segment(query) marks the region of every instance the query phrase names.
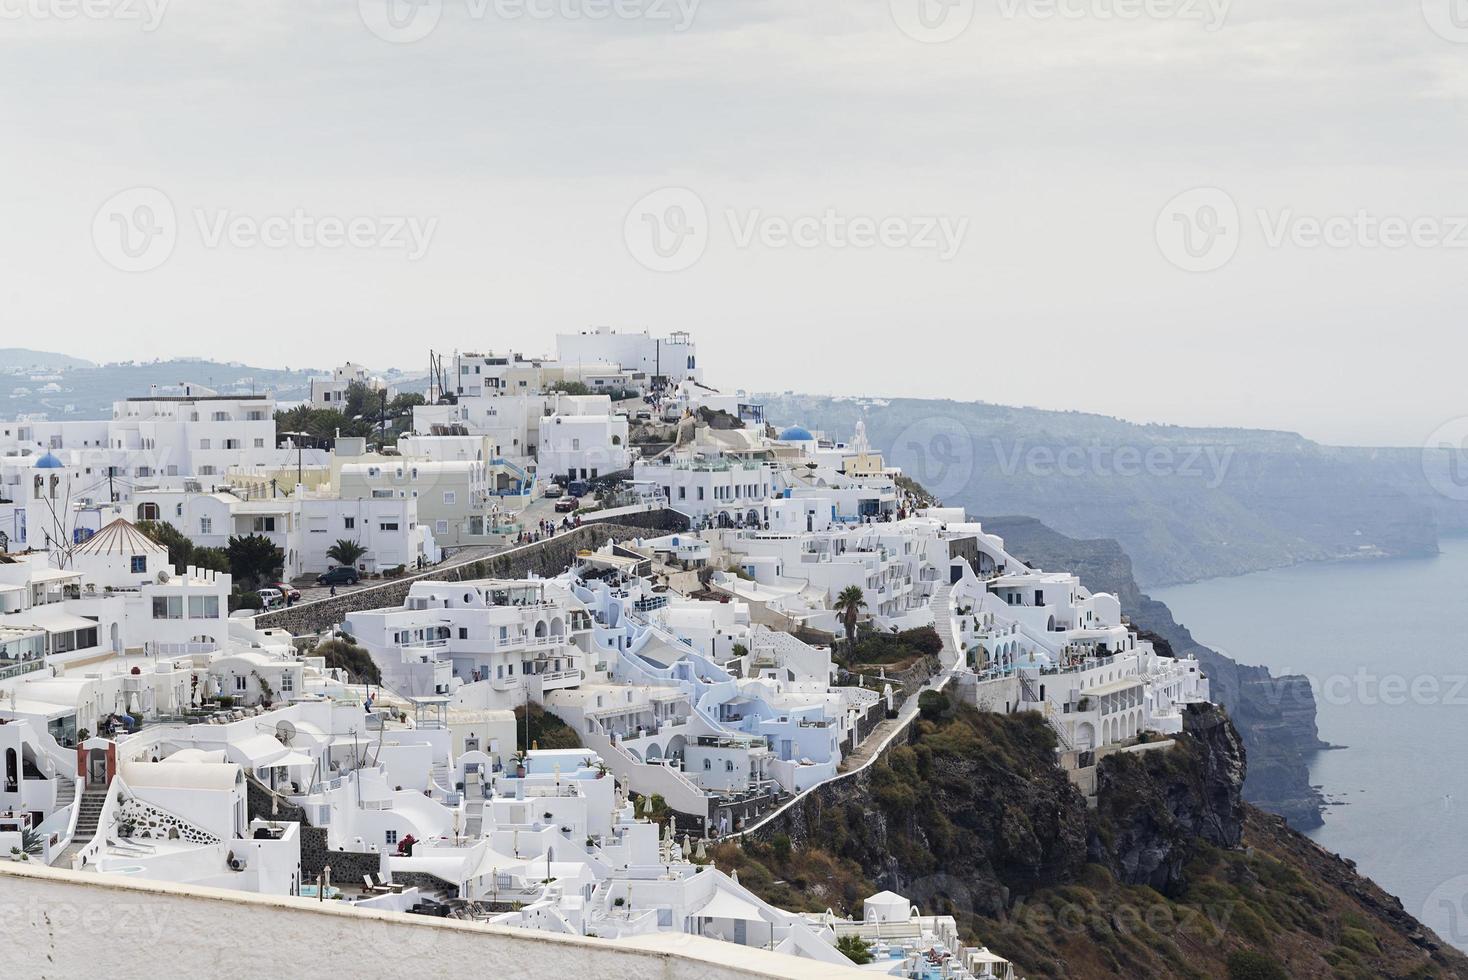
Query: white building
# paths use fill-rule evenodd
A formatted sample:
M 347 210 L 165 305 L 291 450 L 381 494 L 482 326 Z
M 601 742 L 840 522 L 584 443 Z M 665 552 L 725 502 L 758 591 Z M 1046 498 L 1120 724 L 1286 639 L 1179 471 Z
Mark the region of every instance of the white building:
M 537 456 L 537 475 L 542 479 L 554 479 L 572 482 L 591 479 L 630 469 L 633 456 L 629 445 L 628 422 L 625 416 L 556 414 L 542 417 L 539 424 L 539 438 Z
M 579 363 L 598 364 L 612 364 L 646 374 L 654 386 L 680 383 L 685 380 L 701 380 L 702 372 L 697 363 L 695 346 L 688 332 L 675 332 L 666 338 L 654 337 L 646 331 L 640 333 L 618 332 L 607 327 L 599 327 L 592 330 L 557 336 L 557 361 L 568 367 Z
M 367 368 L 352 362 L 348 362 L 334 370 L 329 378 L 312 378 L 310 384 L 310 402 L 313 407 L 340 411 L 344 408 L 348 392 L 353 384 L 359 384 L 390 401 L 396 394 L 396 390 L 381 377 L 373 376 Z

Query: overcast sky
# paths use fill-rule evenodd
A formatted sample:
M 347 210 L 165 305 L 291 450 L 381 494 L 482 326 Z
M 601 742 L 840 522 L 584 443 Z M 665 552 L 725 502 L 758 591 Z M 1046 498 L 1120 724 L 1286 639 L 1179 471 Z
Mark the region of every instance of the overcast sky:
M 554 333 L 599 325 L 694 332 L 711 381 L 731 387 L 959 398 L 1100 412 L 1145 421 L 1289 428 L 1329 443 L 1418 445 L 1446 421 L 1468 413 L 1463 384 L 1468 187 L 1463 180 L 1468 14 L 1444 0 L 935 0 L 251 0 L 0 0 L 0 342 L 106 360 L 196 355 L 267 365 L 423 366 L 429 347 L 552 352 Z

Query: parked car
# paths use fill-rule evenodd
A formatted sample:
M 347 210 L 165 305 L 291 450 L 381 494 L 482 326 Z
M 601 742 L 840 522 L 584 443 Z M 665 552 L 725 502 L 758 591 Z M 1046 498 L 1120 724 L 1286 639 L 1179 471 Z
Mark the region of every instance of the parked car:
M 266 587 L 258 589 L 256 593 L 261 600 L 263 608 L 267 610 L 276 608 L 285 605 L 285 599 L 283 593 L 278 589 Z
M 327 586 L 350 585 L 357 585 L 359 578 L 357 570 L 349 566 L 336 566 L 318 576 L 316 580 L 318 585 Z
M 565 497 L 556 501 L 554 508 L 555 513 L 570 513 L 576 511 L 580 506 L 580 500 L 576 497 Z
M 300 592 L 288 583 L 280 582 L 273 582 L 268 585 L 272 588 L 280 591 L 287 601 L 292 602 L 299 601 L 302 597 Z
M 551 483 L 545 489 L 542 496 L 547 499 L 556 499 L 562 497 L 564 493 L 563 489 L 559 484 Z

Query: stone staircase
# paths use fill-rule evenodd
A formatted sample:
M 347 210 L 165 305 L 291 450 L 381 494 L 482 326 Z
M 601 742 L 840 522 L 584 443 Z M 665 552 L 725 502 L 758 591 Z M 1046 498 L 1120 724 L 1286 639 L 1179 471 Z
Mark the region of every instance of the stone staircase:
M 75 799 L 75 779 L 69 776 L 60 776 L 58 780 L 56 795 L 56 809 L 63 809 L 71 805 Z
M 71 869 L 75 857 L 93 838 L 97 831 L 101 812 L 107 796 L 107 789 L 85 789 L 78 805 L 79 809 L 74 836 L 70 844 L 51 861 L 53 866 L 65 869 Z M 74 797 L 74 786 L 67 791 Z M 67 785 L 72 786 L 71 781 L 66 780 Z
M 81 800 L 74 841 L 89 841 L 96 833 L 101 812 L 107 796 L 107 789 L 84 789 Z

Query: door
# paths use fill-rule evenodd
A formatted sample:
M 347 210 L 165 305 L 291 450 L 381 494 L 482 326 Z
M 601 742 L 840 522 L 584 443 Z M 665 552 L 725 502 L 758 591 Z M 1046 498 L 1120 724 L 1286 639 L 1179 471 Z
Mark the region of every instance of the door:
M 95 749 L 90 751 L 88 759 L 88 784 L 95 786 L 106 786 L 108 779 L 106 751 Z

